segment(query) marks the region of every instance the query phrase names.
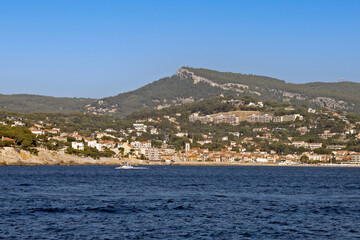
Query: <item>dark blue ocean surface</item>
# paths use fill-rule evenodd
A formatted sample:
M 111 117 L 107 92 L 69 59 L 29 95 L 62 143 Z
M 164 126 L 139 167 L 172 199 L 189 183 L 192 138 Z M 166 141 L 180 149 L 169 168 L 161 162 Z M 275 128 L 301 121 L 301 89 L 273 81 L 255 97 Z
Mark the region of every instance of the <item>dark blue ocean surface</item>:
M 203 167 L 153 166 L 140 170 L 115 170 L 113 166 L 0 166 L 0 238 L 7 239 L 197 239 L 347 239 L 360 238 L 360 168 L 317 168 L 295 167 Z

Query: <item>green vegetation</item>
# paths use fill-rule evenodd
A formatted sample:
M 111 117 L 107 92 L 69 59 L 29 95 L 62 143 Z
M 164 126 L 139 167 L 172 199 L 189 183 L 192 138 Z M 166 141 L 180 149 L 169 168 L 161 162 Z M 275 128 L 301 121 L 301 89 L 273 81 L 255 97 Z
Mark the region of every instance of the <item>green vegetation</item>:
M 183 67 L 196 75 L 210 80 L 215 83 L 222 84 L 233 83 L 247 85 L 249 89 L 246 89 L 242 92 L 229 88 L 225 90 L 219 87 L 215 87 L 205 82 L 199 82 L 195 85 L 193 79 L 189 76 L 182 76 L 174 75 L 170 77 L 166 77 L 146 85 L 136 90 L 110 97 L 97 100 L 93 99 L 75 98 L 60 98 L 32 95 L 0 95 L 0 110 L 25 113 L 34 112 L 58 112 L 63 113 L 86 112 L 86 111 L 123 117 L 137 111 L 145 109 L 153 109 L 160 105 L 165 106 L 180 104 L 186 102 L 195 101 L 221 95 L 219 94 L 241 97 L 248 96 L 270 104 L 278 101 L 280 105 L 286 102 L 297 105 L 307 104 L 310 107 L 319 107 L 320 102 L 316 103 L 312 101 L 318 97 L 325 97 L 346 102 L 344 106 L 334 106 L 346 111 L 360 114 L 360 100 L 359 96 L 360 84 L 353 82 L 327 83 L 318 82 L 303 84 L 286 83 L 285 81 L 269 77 L 247 74 L 243 74 L 227 72 L 220 72 L 208 69 Z M 300 94 L 299 96 L 288 97 L 283 93 Z
M 222 112 L 226 112 L 235 110 L 239 109 L 233 105 L 228 103 L 222 103 L 221 100 L 236 98 L 232 96 L 228 96 L 223 98 L 217 97 L 212 97 L 198 102 L 180 105 L 178 106 L 174 106 L 160 110 L 148 109 L 150 110 L 143 110 L 134 112 L 125 118 L 129 120 L 133 119 L 156 118 L 162 117 L 165 115 L 174 115 L 174 113 L 180 113 L 183 119 L 188 119 L 189 114 L 196 112 L 200 112 L 204 115 L 212 114 Z
M 15 139 L 15 141 L 3 141 L 0 146 L 9 146 L 13 145 L 30 151 L 36 147 L 45 147 L 51 150 L 56 150 L 71 147 L 71 142 L 77 140 L 73 137 L 68 137 L 63 142 L 50 137 L 61 135 L 54 133 L 46 133 L 37 137 L 25 129 L 39 123 L 46 128 L 59 128 L 63 132 L 71 133 L 75 132 L 86 137 L 96 138 L 96 133 L 101 132 L 109 135 L 101 135 L 101 140 L 127 141 L 150 141 L 154 147 L 161 147 L 165 143 L 168 147 L 180 150 L 184 148 L 185 143 L 191 143 L 191 147 L 195 147 L 217 151 L 228 148 L 231 143 L 239 147 L 233 147 L 233 151 L 244 151 L 276 153 L 280 155 L 295 154 L 301 154 L 310 150 L 304 147 L 297 148 L 291 144 L 295 141 L 310 143 L 322 143 L 322 147 L 313 151 L 319 154 L 328 154 L 332 152 L 327 146 L 340 145 L 345 147 L 341 149 L 360 152 L 360 141 L 356 134 L 360 131 L 359 116 L 355 114 L 338 115 L 342 112 L 332 112 L 325 109 L 321 110 L 317 109 L 317 113 L 309 113 L 307 105 L 290 105 L 294 108 L 287 108 L 290 103 L 281 103 L 273 101 L 265 101 L 263 107 L 246 105 L 246 103 L 257 102 L 257 98 L 248 95 L 240 96 L 233 95 L 222 97 L 213 97 L 191 103 L 168 107 L 160 110 L 150 109 L 134 112 L 123 118 L 112 116 L 97 115 L 88 113 L 73 113 L 69 114 L 59 113 L 31 113 L 23 114 L 0 111 L 0 121 L 10 125 L 20 119 L 26 127 L 17 127 L 3 126 L 2 136 Z M 254 123 L 245 121 L 241 121 L 237 126 L 223 123 L 217 124 L 209 123 L 204 125 L 199 121 L 189 122 L 189 116 L 194 113 L 201 115 L 207 115 L 226 112 L 235 110 L 256 111 L 276 116 L 281 116 L 291 114 L 299 114 L 303 116 L 303 120 L 297 119 L 287 122 Z M 68 148 L 67 153 L 88 157 L 98 158 L 102 156 L 112 156 L 113 152 L 109 150 L 99 151 L 93 148 L 85 147 L 84 151 Z M 142 123 L 149 127 L 145 132 L 135 132 L 133 123 Z M 24 134 L 29 134 L 29 136 L 22 138 L 5 130 L 15 130 Z M 326 131 L 333 134 L 325 138 L 321 136 Z M 158 133 L 150 132 L 153 127 Z M 352 133 L 344 133 L 352 128 Z M 300 132 L 303 127 L 306 131 Z
M 45 96 L 24 94 L 4 95 L 0 95 L 0 110 L 22 113 L 38 112 L 59 113 L 63 113 L 80 112 L 84 111 L 84 107 L 88 104 L 92 103 L 95 99 L 77 98 L 60 98 Z
M 13 127 L 5 125 L 0 125 L 0 137 L 9 138 L 14 140 L 15 141 L 10 140 L 0 141 L 0 147 L 9 146 L 16 146 L 33 153 L 37 154 L 37 150 L 33 147 L 36 147 L 36 136 L 30 132 L 27 128 L 21 127 Z
M 349 121 L 354 124 L 358 122 L 360 122 L 360 116 L 356 114 L 352 113 L 348 113 L 350 114 L 346 114 L 348 115 L 346 116 Z
M 306 104 L 294 108 L 294 110 L 285 110 L 289 103 L 265 102 L 262 108 L 258 107 L 254 109 L 246 106 L 238 106 L 222 101 L 231 98 L 246 101 L 247 97 L 238 98 L 234 97 L 213 97 L 199 102 L 166 108 L 161 110 L 151 110 L 134 112 L 126 118 L 127 120 L 142 119 L 160 119 L 155 123 L 144 123 L 153 125 L 169 136 L 169 143 L 177 149 L 183 148 L 185 142 L 188 142 L 190 137 L 193 140 L 192 147 L 198 147 L 211 150 L 221 150 L 232 141 L 239 143 L 249 151 L 259 150 L 265 152 L 273 151 L 280 155 L 293 154 L 300 154 L 309 150 L 303 147 L 297 148 L 290 143 L 293 141 L 303 141 L 309 143 L 323 143 L 323 147 L 313 151 L 318 154 L 328 154 L 332 152 L 325 147 L 329 145 L 346 145 L 345 149 L 353 151 L 360 151 L 359 145 L 360 141 L 355 139 L 355 134 L 344 135 L 345 130 L 349 127 L 347 123 L 340 118 L 336 117 L 331 114 L 323 114 L 320 110 L 320 114 L 308 113 Z M 229 111 L 237 109 L 248 110 L 256 110 L 269 113 L 274 115 L 299 114 L 305 118 L 301 121 L 298 119 L 292 122 L 284 122 L 252 123 L 244 121 L 237 125 L 223 124 L 203 124 L 199 122 L 189 122 L 188 119 L 192 113 L 198 112 L 203 115 Z M 213 141 L 208 144 L 198 144 L 198 142 L 203 140 L 203 135 L 211 133 Z M 327 139 L 319 138 L 325 131 L 329 131 L 337 134 Z M 188 134 L 184 137 L 178 137 L 174 135 L 178 132 L 175 127 L 180 127 L 181 131 Z M 348 114 L 349 121 L 357 123 L 358 115 L 354 114 Z M 309 131 L 301 135 L 299 127 L 306 127 Z M 253 143 L 245 143 L 241 141 L 245 138 L 252 138 Z M 176 123 L 170 121 L 163 116 L 168 116 L 176 119 Z M 253 132 L 254 128 L 264 128 L 268 130 Z M 224 136 L 228 136 L 229 141 L 223 141 L 220 139 Z M 230 132 L 237 132 L 240 136 L 229 135 Z M 264 138 L 266 133 L 271 134 L 271 139 Z M 272 139 L 278 139 L 278 142 L 271 142 Z M 256 98 L 251 101 L 257 102 Z
M 217 83 L 223 84 L 228 82 L 239 83 L 247 85 L 252 89 L 261 93 L 260 100 L 274 100 L 279 101 L 283 100 L 273 94 L 270 90 L 273 89 L 294 93 L 298 93 L 309 98 L 324 97 L 328 97 L 348 102 L 350 104 L 355 104 L 355 106 L 352 110 L 359 114 L 360 112 L 360 99 L 358 94 L 360 89 L 360 84 L 353 82 L 345 82 L 333 83 L 317 82 L 302 84 L 287 83 L 284 81 L 273 78 L 262 76 L 247 74 L 242 74 L 226 72 L 220 72 L 212 70 L 192 68 L 187 67 L 185 68 L 199 76 L 207 78 Z M 313 105 L 313 103 L 305 101 L 300 101 L 296 99 L 291 99 L 292 103 L 308 103 L 309 105 Z
M 13 113 L 5 111 L 0 111 L 0 121 L 7 123 L 12 123 L 15 122 L 7 118 L 10 117 L 17 119 L 21 119 L 28 127 L 40 121 L 49 124 L 54 127 L 60 128 L 64 132 L 72 132 L 76 131 L 86 136 L 90 136 L 92 132 L 99 131 L 103 131 L 108 128 L 112 128 L 118 130 L 131 126 L 131 121 L 127 121 L 117 117 L 111 117 L 100 115 L 96 115 L 88 113 L 74 113 L 70 114 L 58 113 L 29 113 L 25 114 L 19 113 Z
M 112 157 L 116 153 L 108 149 L 106 149 L 103 151 L 99 151 L 95 148 L 85 146 L 84 150 L 80 150 L 74 149 L 70 147 L 66 149 L 66 153 L 68 154 L 72 154 L 83 157 L 90 157 L 95 159 L 99 159 L 101 157 Z
M 360 88 L 360 84 L 355 82 L 325 83 L 320 82 L 304 84 L 294 84 L 273 78 L 263 76 L 225 72 L 219 72 L 213 70 L 183 67 L 198 76 L 206 78 L 216 83 L 221 84 L 234 83 L 247 85 L 250 88 L 242 93 L 231 89 L 225 90 L 218 87 L 214 87 L 207 83 L 201 82 L 194 84 L 194 81 L 190 77 L 182 78 L 177 75 L 161 79 L 138 89 L 137 90 L 102 99 L 101 105 L 97 102 L 92 103 L 93 108 L 101 108 L 116 109 L 116 115 L 127 115 L 137 110 L 156 107 L 159 105 L 181 103 L 181 99 L 192 99 L 196 101 L 222 94 L 226 95 L 243 96 L 249 95 L 256 98 L 261 101 L 270 101 L 283 102 L 287 97 L 282 96 L 282 92 L 288 92 L 296 94 L 301 94 L 301 98 L 294 97 L 286 100 L 298 105 L 305 104 L 312 107 L 319 107 L 311 100 L 320 97 L 328 97 L 333 99 L 346 101 L 350 111 L 360 113 L 360 101 L 358 94 Z

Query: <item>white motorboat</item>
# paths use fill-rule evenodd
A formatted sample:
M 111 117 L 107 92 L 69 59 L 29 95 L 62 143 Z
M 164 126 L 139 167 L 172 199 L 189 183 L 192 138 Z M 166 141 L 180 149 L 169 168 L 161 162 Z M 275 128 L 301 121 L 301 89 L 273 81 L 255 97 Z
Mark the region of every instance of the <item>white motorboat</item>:
M 124 164 L 120 166 L 115 168 L 116 169 L 133 169 L 134 167 L 127 162 L 125 163 Z

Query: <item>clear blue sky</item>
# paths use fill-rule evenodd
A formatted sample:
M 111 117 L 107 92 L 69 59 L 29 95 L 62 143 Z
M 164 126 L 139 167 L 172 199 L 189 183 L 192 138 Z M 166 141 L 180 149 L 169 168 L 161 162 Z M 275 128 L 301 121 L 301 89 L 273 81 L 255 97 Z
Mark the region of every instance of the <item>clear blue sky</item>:
M 276 77 L 291 82 L 300 83 L 314 81 L 335 81 L 341 78 L 350 81 L 360 82 L 360 1 L 302 0 L 273 1 L 269 0 L 230 1 L 170 0 L 159 1 L 81 0 L 30 0 L 0 0 L 0 94 L 25 93 L 56 96 L 104 97 L 135 89 L 160 78 L 174 74 L 180 66 L 202 67 L 223 71 L 247 73 Z

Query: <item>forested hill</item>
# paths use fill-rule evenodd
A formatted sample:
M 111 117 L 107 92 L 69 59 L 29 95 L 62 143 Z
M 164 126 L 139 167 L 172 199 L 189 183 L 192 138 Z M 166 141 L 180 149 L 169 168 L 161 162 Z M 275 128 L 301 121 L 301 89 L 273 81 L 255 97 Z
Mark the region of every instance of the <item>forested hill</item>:
M 86 105 L 96 100 L 93 99 L 79 98 L 60 98 L 45 96 L 36 95 L 20 94 L 16 94 L 12 95 L 0 95 L 0 110 L 23 113 L 40 112 L 65 113 L 80 112 L 84 111 Z
M 328 83 L 318 82 L 303 84 L 296 84 L 290 83 L 277 79 L 263 76 L 214 71 L 213 70 L 184 67 L 179 69 L 175 75 L 158 80 L 134 91 L 121 94 L 113 97 L 105 98 L 95 102 L 87 109 L 89 112 L 108 113 L 118 115 L 126 115 L 136 110 L 147 108 L 162 108 L 184 103 L 189 103 L 221 94 L 226 95 L 242 96 L 249 95 L 263 101 L 270 100 L 295 104 L 306 104 L 312 107 L 323 107 L 335 110 L 340 110 L 350 112 L 360 113 L 360 84 L 353 82 Z
M 31 95 L 0 95 L 0 110 L 16 112 L 58 112 L 62 113 L 83 112 L 119 116 L 124 116 L 136 111 L 144 109 L 159 109 L 181 104 L 194 102 L 203 99 L 223 94 L 225 96 L 230 95 L 240 97 L 248 95 L 262 101 L 272 100 L 280 102 L 285 102 L 298 105 L 305 104 L 311 107 L 324 107 L 333 110 L 340 110 L 360 114 L 360 84 L 353 82 L 328 83 L 318 82 L 302 84 L 285 83 L 287 82 L 277 79 L 263 76 L 225 72 L 220 72 L 212 70 L 186 67 L 182 67 L 172 76 L 163 78 L 146 85 L 136 90 L 124 93 L 111 97 L 100 99 L 66 98 L 60 98 Z M 119 92 L 122 86 L 118 86 Z

